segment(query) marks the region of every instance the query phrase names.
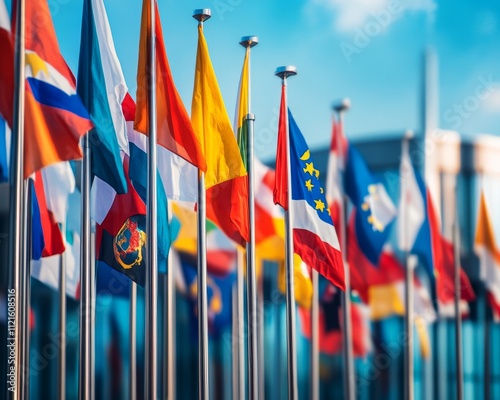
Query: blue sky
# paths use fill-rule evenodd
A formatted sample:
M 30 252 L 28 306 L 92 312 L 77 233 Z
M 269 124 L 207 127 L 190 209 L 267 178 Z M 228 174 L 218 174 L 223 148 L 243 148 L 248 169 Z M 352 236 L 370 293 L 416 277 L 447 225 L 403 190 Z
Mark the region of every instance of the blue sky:
M 256 152 L 264 161 L 274 156 L 281 81 L 273 75 L 276 66 L 292 64 L 298 68 L 298 75 L 289 81 L 289 105 L 310 146 L 314 148 L 328 144 L 331 128 L 331 103 L 343 97 L 350 97 L 353 107 L 346 117 L 346 134 L 352 138 L 381 134 L 393 134 L 409 129 L 419 130 L 421 125 L 420 114 L 423 49 L 429 44 L 435 48 L 439 61 L 439 113 L 441 128 L 457 129 L 465 136 L 481 133 L 500 134 L 500 4 L 494 1 L 480 0 L 294 0 L 287 1 L 248 0 L 208 0 L 204 1 L 159 1 L 167 52 L 175 81 L 188 110 L 190 110 L 197 39 L 196 22 L 191 16 L 195 8 L 211 8 L 213 17 L 205 24 L 205 32 L 214 66 L 229 114 L 232 119 L 244 51 L 238 43 L 242 35 L 258 35 L 261 43 L 253 49 L 251 66 L 253 111 L 256 116 Z M 137 62 L 141 1 L 104 0 L 117 50 L 131 93 L 135 98 L 135 77 Z M 76 75 L 80 37 L 82 0 L 49 0 L 62 52 Z

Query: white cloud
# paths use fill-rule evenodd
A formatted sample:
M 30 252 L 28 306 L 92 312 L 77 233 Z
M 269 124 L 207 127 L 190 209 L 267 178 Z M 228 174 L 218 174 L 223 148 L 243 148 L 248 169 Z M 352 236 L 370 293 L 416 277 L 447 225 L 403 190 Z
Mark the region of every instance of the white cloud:
M 309 6 L 314 9 L 319 10 L 328 10 L 332 15 L 334 28 L 341 33 L 349 33 L 361 27 L 369 21 L 374 19 L 377 14 L 384 13 L 390 13 L 393 20 L 401 16 L 404 12 L 409 11 L 427 12 L 431 14 L 435 11 L 437 7 L 434 0 L 309 0 Z
M 489 91 L 490 90 L 489 94 L 485 99 L 483 105 L 484 110 L 491 113 L 500 113 L 500 90 L 499 86 L 494 88 L 490 88 Z

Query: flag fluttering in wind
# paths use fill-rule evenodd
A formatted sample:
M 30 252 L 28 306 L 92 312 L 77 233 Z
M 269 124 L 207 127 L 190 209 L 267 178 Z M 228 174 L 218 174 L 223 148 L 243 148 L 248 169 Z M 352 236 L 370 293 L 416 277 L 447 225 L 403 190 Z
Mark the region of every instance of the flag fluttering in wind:
M 41 176 L 44 187 L 48 216 L 60 224 L 61 228 L 56 224 L 52 225 L 56 234 L 63 239 L 63 252 L 59 251 L 49 256 L 43 255 L 40 259 L 33 258 L 31 265 L 31 276 L 55 290 L 59 289 L 59 276 L 61 257 L 64 257 L 64 268 L 66 276 L 66 294 L 75 299 L 79 299 L 80 283 L 80 205 L 81 195 L 75 188 L 75 180 L 68 162 L 63 162 L 49 166 L 34 174 L 35 179 Z M 35 219 L 33 219 L 33 227 L 35 227 Z
M 137 146 L 134 150 L 134 141 L 130 140 L 131 157 L 124 156 L 124 169 L 127 182 L 127 191 L 123 194 L 119 194 L 108 184 L 99 178 L 94 178 L 91 196 L 94 203 L 92 210 L 92 217 L 98 224 L 96 243 L 100 244 L 98 258 L 102 261 L 128 276 L 140 285 L 144 285 L 145 274 L 145 265 L 143 257 L 146 236 L 145 229 L 147 174 L 147 167 L 144 161 L 146 156 L 143 149 Z M 166 194 L 160 172 L 157 173 L 158 189 L 157 199 L 158 203 L 157 223 L 158 231 L 158 254 L 160 259 L 167 259 L 172 239 L 177 235 L 178 225 L 176 220 L 169 227 L 168 218 L 168 210 Z M 129 139 L 138 137 L 131 122 L 134 106 L 133 100 L 127 95 L 123 104 L 123 112 L 127 122 L 127 134 Z M 119 248 L 123 244 L 124 248 Z
M 93 217 L 96 222 L 96 258 L 101 261 L 121 272 L 140 285 L 144 287 L 146 265 L 144 257 L 146 240 L 145 223 L 146 208 L 145 204 L 129 180 L 126 193 L 118 194 L 110 185 L 96 177 L 92 186 L 92 198 L 95 203 L 93 208 L 96 210 Z M 129 170 L 129 158 L 124 157 L 124 170 L 127 178 Z
M 247 201 L 248 191 L 246 171 L 231 124 L 217 81 L 201 26 L 198 26 L 198 43 L 193 96 L 192 103 L 192 121 L 195 132 L 201 142 L 207 164 L 205 178 L 207 206 L 207 217 L 223 230 L 226 235 L 237 243 L 243 246 L 248 239 L 248 206 Z
M 128 142 L 126 132 L 126 124 L 121 105 L 128 91 L 120 64 L 115 49 L 103 0 L 85 0 L 83 10 L 81 40 L 77 90 L 90 114 L 95 126 L 90 132 L 91 158 L 91 165 L 92 173 L 111 185 L 119 193 L 124 193 L 126 189 L 126 180 L 124 175 L 120 151 L 128 154 Z
M 203 143 L 194 131 L 189 117 L 175 86 L 168 61 L 164 43 L 158 6 L 155 0 L 156 70 L 156 80 L 155 85 L 158 144 L 171 151 L 203 171 L 207 171 L 207 165 L 201 144 Z M 150 37 L 151 18 L 150 1 L 144 0 L 143 4 L 139 48 L 139 57 L 137 79 L 137 91 L 136 98 L 137 106 L 135 118 L 135 130 L 148 135 L 149 98 L 148 94 L 150 82 L 150 70 L 148 53 Z
M 346 222 L 341 214 L 344 208 L 343 200 L 341 191 L 342 185 L 342 175 L 345 169 L 345 162 L 347 154 L 348 142 L 344 135 L 341 121 L 334 120 L 332 126 L 332 135 L 328 160 L 326 183 L 326 197 L 331 216 L 336 229 L 337 235 L 341 244 L 343 243 L 341 235 L 343 231 L 341 224 Z
M 28 177 L 34 172 L 48 165 L 61 161 L 82 158 L 82 153 L 79 143 L 79 138 L 93 127 L 90 117 L 76 92 L 75 79 L 60 52 L 47 1 L 43 0 L 33 0 L 26 3 L 26 47 L 25 58 L 26 66 L 25 119 L 24 178 Z M 12 128 L 13 109 L 12 107 L 14 87 L 13 52 L 14 40 L 13 35 L 8 33 L 5 23 L 5 7 L 0 7 L 0 52 L 3 58 L 0 70 L 0 79 L 2 87 L 0 94 L 0 112 Z
M 237 254 L 235 244 L 211 221 L 207 220 L 206 224 L 207 244 L 207 271 L 219 276 L 226 275 L 235 269 Z M 181 203 L 173 203 L 172 206 L 173 213 L 178 219 L 181 225 L 179 233 L 173 244 L 174 249 L 179 253 L 183 255 L 184 259 L 189 260 L 192 264 L 196 264 L 197 256 L 197 216 L 194 210 Z
M 195 203 L 197 199 L 197 182 L 198 172 L 197 168 L 169 150 L 160 145 L 157 145 L 157 166 L 162 185 L 159 190 L 164 191 L 167 199 Z M 122 105 L 124 114 L 127 124 L 127 137 L 129 142 L 130 156 L 131 162 L 134 167 L 129 172 L 131 180 L 136 184 L 140 185 L 145 197 L 147 182 L 147 153 L 149 146 L 149 137 L 137 132 L 134 128 L 134 119 L 136 112 L 136 104 L 129 94 L 127 94 Z
M 278 205 L 274 204 L 273 198 L 273 194 L 275 179 L 275 171 L 265 165 L 255 158 L 254 163 L 254 170 L 256 186 L 255 191 L 255 208 L 256 230 L 255 235 L 257 244 L 261 243 L 267 239 L 271 239 L 276 237 L 284 239 L 284 217 L 282 209 Z
M 427 188 L 427 217 L 429 221 L 431 242 L 431 246 L 427 250 L 432 252 L 432 260 L 434 265 L 436 280 L 436 289 L 440 313 L 445 316 L 450 316 L 454 315 L 453 300 L 454 302 L 454 253 L 453 244 L 442 235 L 440 230 L 440 226 L 436 211 L 434 210 L 433 203 L 429 190 Z M 468 303 L 476 298 L 469 279 L 462 268 L 460 268 L 460 281 L 461 295 L 460 308 L 462 313 L 468 314 Z
M 494 234 L 493 226 L 484 191 L 481 191 L 475 238 L 474 250 L 480 260 L 480 276 L 484 283 L 488 291 L 488 300 L 492 308 L 494 317 L 496 321 L 500 321 L 500 252 L 497 246 Z
M 37 171 L 34 175 L 34 178 L 32 183 L 33 187 L 32 206 L 32 258 L 36 260 L 45 257 L 63 253 L 65 249 L 61 231 L 55 218 L 52 212 L 48 209 L 47 204 L 45 187 L 41 172 Z
M 403 316 L 405 312 L 405 285 L 404 268 L 386 243 L 380 256 L 378 265 L 374 266 L 361 251 L 356 234 L 355 215 L 353 214 L 350 218 L 347 229 L 348 256 L 351 278 L 351 286 L 360 296 L 363 301 L 369 305 L 371 320 L 380 320 L 394 315 Z M 415 275 L 415 288 L 413 297 L 415 318 L 415 323 L 423 357 L 428 357 L 430 353 L 427 325 L 436 321 L 436 313 L 428 290 L 420 282 Z
M 357 211 L 356 216 L 356 230 L 360 246 L 367 257 L 373 264 L 377 265 L 380 254 L 384 245 L 387 241 L 392 223 L 396 215 L 396 209 L 385 189 L 382 183 L 371 172 L 358 150 L 351 144 L 348 145 L 344 182 L 345 192 L 349 197 Z
M 340 247 L 321 183 L 319 179 L 319 171 L 315 168 L 311 153 L 290 111 L 285 110 L 284 103 L 285 88 L 283 86 L 278 137 L 278 144 L 276 166 L 276 181 L 274 193 L 274 201 L 290 211 L 292 216 L 291 221 L 293 232 L 294 252 L 299 255 L 306 264 L 312 267 L 341 289 L 345 289 L 344 270 Z M 285 147 L 287 131 L 284 118 L 288 118 L 290 149 L 291 188 L 287 187 L 287 166 Z M 292 205 L 287 204 L 287 190 L 292 192 Z

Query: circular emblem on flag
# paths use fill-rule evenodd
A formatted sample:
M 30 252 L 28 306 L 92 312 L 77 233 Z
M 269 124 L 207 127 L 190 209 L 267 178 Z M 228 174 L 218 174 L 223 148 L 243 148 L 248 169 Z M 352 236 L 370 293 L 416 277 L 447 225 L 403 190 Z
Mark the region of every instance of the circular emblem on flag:
M 127 219 L 113 240 L 113 250 L 116 261 L 125 269 L 130 269 L 142 263 L 144 248 L 146 241 L 146 234 L 144 230 L 145 222 L 145 217 L 141 215 L 136 215 Z

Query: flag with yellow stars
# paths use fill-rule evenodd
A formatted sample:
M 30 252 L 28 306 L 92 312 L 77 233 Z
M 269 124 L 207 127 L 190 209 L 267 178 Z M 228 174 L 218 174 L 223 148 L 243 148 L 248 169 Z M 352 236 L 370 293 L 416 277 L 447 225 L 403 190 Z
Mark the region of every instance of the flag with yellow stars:
M 277 154 L 276 183 L 274 195 L 276 203 L 280 204 L 290 211 L 290 219 L 293 229 L 294 252 L 299 255 L 306 264 L 312 267 L 341 289 L 345 289 L 344 271 L 340 247 L 323 189 L 319 180 L 320 172 L 316 167 L 310 151 L 290 111 L 288 111 L 290 151 L 290 162 L 292 203 L 289 205 L 281 201 L 286 197 L 286 163 L 283 159 L 286 153 L 283 148 L 278 148 Z M 282 100 L 278 137 L 278 147 L 286 142 L 286 125 L 282 123 L 285 115 L 285 106 Z
M 356 231 L 360 248 L 364 254 L 374 265 L 378 265 L 378 260 L 380 256 L 382 249 L 388 238 L 392 224 L 397 214 L 397 210 L 381 182 L 369 169 L 365 161 L 352 144 L 348 144 L 347 157 L 344 176 L 344 189 L 346 193 L 356 209 Z

